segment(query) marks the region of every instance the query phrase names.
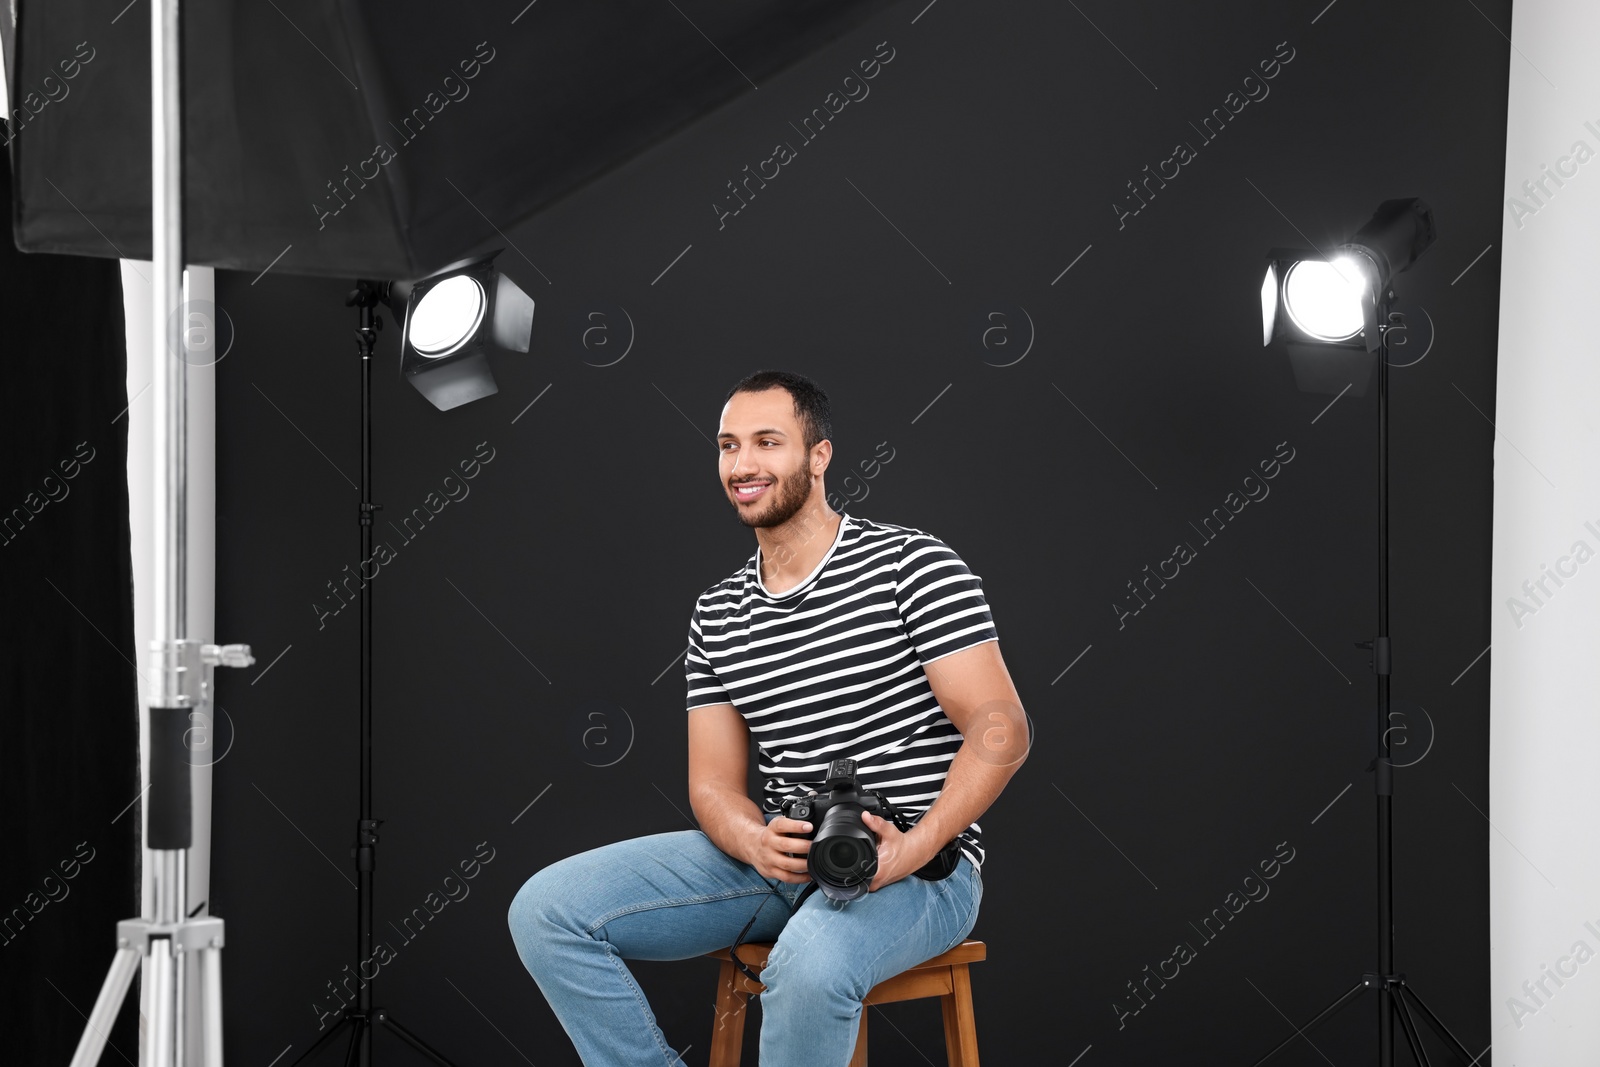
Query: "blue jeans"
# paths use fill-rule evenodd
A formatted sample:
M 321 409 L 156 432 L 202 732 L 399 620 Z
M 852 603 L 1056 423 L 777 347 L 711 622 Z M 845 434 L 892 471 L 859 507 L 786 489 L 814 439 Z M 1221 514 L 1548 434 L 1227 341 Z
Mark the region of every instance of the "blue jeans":
M 764 880 L 753 867 L 722 852 L 701 830 L 689 830 L 638 837 L 591 849 L 542 868 L 525 883 L 509 908 L 509 925 L 518 953 L 587 1067 L 682 1067 L 683 1061 L 668 1044 L 642 992 L 623 960 L 682 960 L 729 946 L 753 915 L 757 916 L 744 940 L 775 943 L 762 978 L 761 1067 L 845 1067 L 853 1051 L 864 997 L 874 985 L 958 945 L 974 926 L 982 892 L 980 873 L 965 856 L 951 876 L 931 882 L 912 875 L 847 903 L 834 902 L 815 889 L 792 916 L 789 907 L 807 885 Z M 709 1040 L 712 1019 L 704 1032 L 684 1045 Z

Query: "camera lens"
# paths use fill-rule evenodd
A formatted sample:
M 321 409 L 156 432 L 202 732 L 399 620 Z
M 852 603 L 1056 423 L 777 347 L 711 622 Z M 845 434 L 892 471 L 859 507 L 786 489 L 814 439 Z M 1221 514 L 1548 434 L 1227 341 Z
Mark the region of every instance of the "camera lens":
M 865 886 L 876 869 L 877 847 L 875 839 L 862 823 L 860 806 L 853 803 L 840 803 L 828 808 L 817 828 L 809 855 L 808 868 L 828 896 L 838 899 L 852 899 L 865 891 Z
M 830 837 L 813 846 L 817 876 L 821 879 L 837 885 L 849 885 L 863 879 L 864 869 L 873 858 L 872 851 L 865 842 L 853 837 Z

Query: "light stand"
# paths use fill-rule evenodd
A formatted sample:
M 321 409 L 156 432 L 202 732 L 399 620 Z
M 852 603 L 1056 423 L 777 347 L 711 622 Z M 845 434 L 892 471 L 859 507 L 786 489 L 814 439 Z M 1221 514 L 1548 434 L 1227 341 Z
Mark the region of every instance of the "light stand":
M 451 1062 L 392 1017 L 385 1009 L 372 1007 L 374 975 L 370 979 L 361 972 L 362 966 L 373 958 L 373 912 L 375 863 L 380 821 L 372 816 L 372 688 L 371 581 L 360 583 L 360 805 L 354 854 L 358 875 L 357 942 L 357 975 L 360 982 L 355 1006 L 344 1011 L 342 1019 L 295 1061 L 295 1066 L 312 1058 L 340 1032 L 349 1031 L 345 1064 L 371 1067 L 373 1056 L 372 1029 L 380 1024 L 440 1067 L 452 1067 Z M 386 294 L 384 284 L 360 280 L 344 302 L 359 309 L 359 326 L 356 333 L 361 364 L 362 452 L 359 515 L 362 562 L 372 558 L 372 517 L 382 506 L 370 502 L 371 472 L 371 372 L 373 352 L 381 322 L 374 310 Z
M 155 450 L 152 479 L 155 508 L 155 604 L 144 715 L 149 743 L 149 780 L 142 857 L 152 875 L 151 914 L 118 923 L 118 947 L 73 1058 L 71 1067 L 91 1067 L 98 1062 L 138 965 L 148 1016 L 139 1042 L 142 1067 L 173 1067 L 196 1062 L 212 1067 L 222 1064 L 221 959 L 225 931 L 220 917 L 192 917 L 187 904 L 187 863 L 192 842 L 192 768 L 185 742 L 192 715 L 205 714 L 212 700 L 214 667 L 253 664 L 248 645 L 216 646 L 186 639 L 187 625 L 187 367 L 179 303 L 184 268 L 180 12 L 178 0 L 152 0 L 152 307 Z M 197 976 L 201 989 L 200 1054 L 185 1049 L 185 984 Z
M 1366 253 L 1376 269 L 1369 274 L 1371 296 L 1364 301 L 1366 349 L 1378 355 L 1379 489 L 1378 629 L 1374 639 L 1355 643 L 1372 651 L 1371 667 L 1376 675 L 1379 751 L 1372 764 L 1377 805 L 1378 971 L 1363 974 L 1356 984 L 1259 1060 L 1255 1067 L 1264 1063 L 1368 989 L 1378 991 L 1379 1067 L 1394 1067 L 1394 1023 L 1398 1019 L 1416 1065 L 1427 1067 L 1431 1063 L 1422 1045 L 1414 1008 L 1466 1066 L 1477 1062 L 1396 969 L 1393 918 L 1393 812 L 1394 771 L 1390 742 L 1389 527 L 1388 332 L 1392 326 L 1395 294 L 1389 285 L 1391 274 L 1406 267 L 1433 239 L 1431 212 L 1418 201 L 1386 201 L 1373 221 L 1356 235 L 1387 239 L 1389 256 Z M 1414 212 L 1426 220 L 1397 244 L 1398 222 Z

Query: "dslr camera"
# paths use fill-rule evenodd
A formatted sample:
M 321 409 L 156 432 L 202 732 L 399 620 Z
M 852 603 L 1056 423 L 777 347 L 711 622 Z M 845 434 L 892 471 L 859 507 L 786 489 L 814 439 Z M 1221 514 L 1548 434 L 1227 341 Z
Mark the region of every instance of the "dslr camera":
M 880 791 L 863 792 L 858 784 L 855 759 L 840 759 L 831 761 L 823 789 L 827 792 L 786 798 L 780 804 L 781 813 L 788 818 L 811 822 L 812 832 L 792 835 L 812 840 L 808 856 L 808 871 L 827 898 L 847 902 L 865 894 L 878 867 L 877 839 L 861 820 L 863 811 L 888 819 L 898 814 Z

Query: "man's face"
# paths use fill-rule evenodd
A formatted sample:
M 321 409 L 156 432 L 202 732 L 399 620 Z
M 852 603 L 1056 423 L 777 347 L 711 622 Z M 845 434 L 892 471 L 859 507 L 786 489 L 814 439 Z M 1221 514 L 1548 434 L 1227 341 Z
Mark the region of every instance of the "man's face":
M 742 524 L 752 528 L 772 528 L 787 522 L 807 504 L 813 489 L 813 477 L 792 399 L 787 389 L 775 388 L 756 393 L 739 391 L 725 405 L 718 437 L 720 478 Z M 740 493 L 741 488 L 755 489 L 754 493 Z

